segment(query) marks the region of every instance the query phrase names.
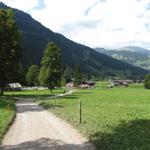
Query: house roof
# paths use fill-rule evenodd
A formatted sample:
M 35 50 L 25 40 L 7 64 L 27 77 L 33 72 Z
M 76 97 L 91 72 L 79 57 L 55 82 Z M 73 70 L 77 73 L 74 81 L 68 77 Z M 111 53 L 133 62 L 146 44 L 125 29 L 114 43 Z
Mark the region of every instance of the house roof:
M 7 85 L 11 88 L 21 88 L 22 87 L 20 83 L 10 83 Z

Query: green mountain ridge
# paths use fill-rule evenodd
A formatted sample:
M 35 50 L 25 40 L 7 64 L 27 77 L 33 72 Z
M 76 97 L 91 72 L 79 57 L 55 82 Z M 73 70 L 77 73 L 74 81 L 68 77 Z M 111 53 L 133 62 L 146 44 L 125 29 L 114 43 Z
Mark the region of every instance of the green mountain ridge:
M 137 67 L 133 67 L 133 66 L 123 62 L 110 57 L 104 54 L 99 53 L 92 49 L 92 48 L 79 44 L 68 39 L 62 35 L 54 32 L 45 27 L 40 23 L 33 19 L 31 16 L 24 12 L 19 10 L 15 9 L 12 8 L 15 14 L 16 20 L 18 27 L 22 34 L 22 39 L 21 44 L 23 49 L 22 56 L 22 63 L 25 68 L 26 68 L 32 64 L 40 64 L 40 60 L 43 54 L 43 50 L 44 50 L 48 42 L 55 42 L 62 50 L 62 61 L 63 67 L 67 67 L 71 69 L 72 70 L 74 70 L 76 63 L 79 63 L 82 71 L 84 74 L 107 77 L 108 76 L 125 76 L 129 78 L 136 77 L 142 77 L 149 72 L 145 70 Z M 6 4 L 0 3 L 0 8 L 6 8 L 4 9 L 10 8 L 5 5 Z
M 135 46 L 127 46 L 125 47 L 120 48 L 117 50 L 124 50 L 133 52 L 137 52 L 146 53 L 150 53 L 150 51 L 144 48 Z
M 120 48 L 117 50 L 109 50 L 100 48 L 96 48 L 96 51 L 100 52 L 112 57 L 113 58 L 126 62 L 134 66 L 137 66 L 147 70 L 150 70 L 150 51 L 146 49 L 140 47 L 132 46 L 128 46 L 126 47 Z

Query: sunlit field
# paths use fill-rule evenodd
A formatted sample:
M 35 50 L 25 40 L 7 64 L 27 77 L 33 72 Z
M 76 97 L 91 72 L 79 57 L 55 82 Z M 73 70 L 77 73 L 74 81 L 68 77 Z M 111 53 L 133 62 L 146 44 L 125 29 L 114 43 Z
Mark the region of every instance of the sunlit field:
M 116 88 L 108 89 L 104 87 L 106 86 L 101 87 L 99 82 L 94 89 L 84 90 L 79 90 L 75 92 L 71 95 L 66 96 L 55 99 L 49 99 L 45 98 L 44 100 L 39 100 L 39 103 L 46 108 L 62 118 L 68 121 L 74 126 L 79 129 L 82 134 L 86 136 L 96 145 L 98 149 L 105 150 L 135 150 L 133 149 L 144 150 L 149 149 L 150 145 L 150 91 L 143 88 L 143 84 L 132 85 L 126 88 Z M 82 106 L 82 121 L 79 125 L 78 108 L 78 101 L 81 100 Z M 54 108 L 55 102 L 56 100 L 56 105 Z
M 29 90 L 15 91 L 6 91 L 4 94 L 7 96 L 21 97 L 28 98 L 29 97 L 30 98 L 43 97 L 47 97 L 52 96 L 57 94 L 61 94 L 65 91 L 64 90 L 63 88 L 57 88 L 53 90 L 51 94 L 51 91 L 49 90 Z

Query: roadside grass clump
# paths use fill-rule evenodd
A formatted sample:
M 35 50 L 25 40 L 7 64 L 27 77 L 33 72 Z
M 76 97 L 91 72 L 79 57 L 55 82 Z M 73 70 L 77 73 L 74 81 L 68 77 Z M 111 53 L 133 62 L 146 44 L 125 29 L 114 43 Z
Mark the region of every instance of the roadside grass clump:
M 16 113 L 15 108 L 15 102 L 14 100 L 3 97 L 0 97 L 0 143 L 6 131 L 13 120 L 15 116 L 15 111 Z
M 39 103 L 62 118 L 70 122 L 74 126 L 79 129 L 81 133 L 89 138 L 91 142 L 95 144 L 98 150 L 145 150 L 150 148 L 150 91 L 145 89 L 140 86 L 140 88 L 136 88 L 136 87 L 105 89 L 107 88 L 99 88 L 84 90 L 79 90 L 71 95 L 66 96 L 55 99 L 51 99 L 39 100 Z M 82 106 L 82 122 L 83 123 L 79 124 L 78 111 L 78 101 L 81 100 Z M 54 110 L 54 106 L 56 102 L 56 106 Z

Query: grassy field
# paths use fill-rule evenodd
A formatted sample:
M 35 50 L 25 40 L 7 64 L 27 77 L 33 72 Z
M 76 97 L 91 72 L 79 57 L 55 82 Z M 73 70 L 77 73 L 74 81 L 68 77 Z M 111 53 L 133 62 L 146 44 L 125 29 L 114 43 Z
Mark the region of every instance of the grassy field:
M 34 97 L 32 98 L 41 97 L 41 98 L 46 97 L 53 96 L 54 95 L 63 93 L 64 89 L 62 88 L 57 88 L 56 90 L 55 88 L 51 94 L 50 90 L 30 90 L 16 91 L 15 92 L 11 91 L 10 92 L 8 91 L 4 93 L 6 96 L 11 96 L 22 97 L 29 98 L 27 97 L 31 98 Z
M 0 97 L 0 143 L 1 141 L 3 136 L 6 130 L 13 119 L 15 115 L 15 104 L 14 100 L 5 98 L 4 97 Z
M 78 90 L 72 95 L 67 96 L 56 99 L 56 109 L 53 108 L 55 102 L 51 99 L 39 100 L 42 105 L 59 116 L 65 119 L 70 122 L 79 129 L 82 134 L 86 136 L 97 146 L 98 150 L 146 150 L 150 149 L 150 91 L 145 89 L 144 89 L 142 85 L 133 85 L 126 88 L 115 88 L 111 89 L 103 88 L 97 85 L 96 89 L 86 90 Z M 78 111 L 78 101 L 81 100 L 82 104 L 82 122 L 79 126 Z

